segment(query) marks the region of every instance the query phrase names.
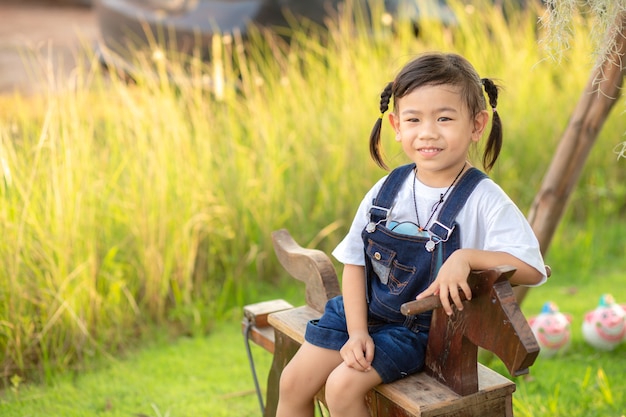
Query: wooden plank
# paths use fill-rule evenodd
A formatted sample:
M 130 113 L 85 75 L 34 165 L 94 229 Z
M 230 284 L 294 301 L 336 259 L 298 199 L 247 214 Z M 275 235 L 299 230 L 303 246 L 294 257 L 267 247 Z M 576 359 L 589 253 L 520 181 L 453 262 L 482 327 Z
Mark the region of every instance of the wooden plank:
M 270 314 L 268 318 L 269 324 L 274 328 L 300 344 L 304 343 L 304 335 L 307 323 L 313 319 L 317 319 L 322 316 L 320 312 L 306 305 L 305 306 L 297 307 L 293 309 Z
M 424 408 L 417 410 L 417 412 L 405 409 L 398 404 L 386 398 L 380 397 L 376 399 L 376 408 L 372 408 L 376 416 L 393 417 L 506 417 L 512 416 L 510 411 L 509 400 L 500 398 L 476 402 L 469 396 L 461 399 L 457 401 L 454 408 L 449 407 L 432 409 Z
M 479 392 L 465 396 L 460 396 L 425 373 L 418 373 L 390 384 L 383 384 L 375 388 L 373 393 L 368 395 L 368 401 L 377 411 L 379 416 L 400 417 L 418 416 L 423 417 L 450 415 L 477 416 L 505 415 L 506 404 L 511 403 L 511 396 L 515 389 L 515 384 L 503 376 L 478 363 Z M 301 306 L 293 309 L 270 314 L 267 321 L 281 334 L 299 344 L 303 343 L 306 325 L 309 320 L 319 318 L 321 314 L 309 306 Z
M 432 416 L 447 415 L 463 409 L 483 409 L 477 405 L 486 402 L 490 403 L 494 400 L 502 402 L 515 391 L 515 384 L 503 376 L 479 363 L 478 365 L 479 391 L 473 394 L 462 396 L 455 393 L 450 389 L 423 372 L 415 374 L 391 384 L 383 384 L 375 388 L 382 398 L 380 400 L 389 408 L 388 403 L 396 404 L 411 416 Z
M 248 335 L 249 339 L 253 342 L 261 347 L 273 355 L 275 348 L 275 338 L 274 329 L 268 326 L 259 328 L 260 327 L 252 326 Z M 246 323 L 244 320 L 242 323 L 242 331 L 245 332 L 246 328 Z
M 266 301 L 244 306 L 243 310 L 245 319 L 252 323 L 259 328 L 268 326 L 267 317 L 270 314 L 274 312 L 290 309 L 294 307 L 290 303 L 282 299 L 276 299 L 274 300 Z

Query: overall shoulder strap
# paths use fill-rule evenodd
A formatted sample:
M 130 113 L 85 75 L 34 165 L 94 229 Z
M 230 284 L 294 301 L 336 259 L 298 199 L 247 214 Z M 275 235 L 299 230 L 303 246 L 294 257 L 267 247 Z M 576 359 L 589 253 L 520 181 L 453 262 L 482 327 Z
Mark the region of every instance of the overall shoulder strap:
M 447 241 L 455 226 L 455 220 L 458 213 L 479 182 L 489 177 L 477 168 L 471 167 L 461 178 L 451 191 L 450 195 L 446 200 L 436 220 L 429 229 L 430 233 L 436 236 L 442 241 Z
M 374 199 L 372 208 L 370 210 L 370 221 L 376 223 L 387 218 L 387 216 L 394 202 L 397 193 L 409 174 L 414 170 L 416 164 L 412 163 L 395 168 L 387 177 L 377 195 Z

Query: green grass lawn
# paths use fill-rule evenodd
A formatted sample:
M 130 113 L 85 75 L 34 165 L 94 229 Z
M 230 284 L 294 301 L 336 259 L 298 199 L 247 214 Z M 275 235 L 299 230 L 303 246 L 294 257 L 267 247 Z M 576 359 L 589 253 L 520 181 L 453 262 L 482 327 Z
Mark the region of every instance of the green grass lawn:
M 626 300 L 626 289 L 624 285 L 626 273 L 616 262 L 614 272 L 606 271 L 593 274 L 586 283 L 580 283 L 565 274 L 555 273 L 551 282 L 541 287 L 531 290 L 523 305 L 524 315 L 528 318 L 539 313 L 544 301 L 555 301 L 561 312 L 572 314 L 571 332 L 573 341 L 567 350 L 555 357 L 545 357 L 540 355 L 527 376 L 516 378 L 517 390 L 514 396 L 514 408 L 516 417 L 551 416 L 574 416 L 589 417 L 624 416 L 626 412 L 626 343 L 622 343 L 612 351 L 606 352 L 594 349 L 584 341 L 581 330 L 584 313 L 596 307 L 601 294 L 612 293 L 618 302 L 624 304 Z M 498 371 L 506 375 L 505 367 L 496 359 L 489 365 Z
M 49 387 L 28 385 L 4 392 L 0 401 L 0 416 L 49 416 L 78 417 L 105 416 L 110 417 L 149 416 L 159 417 L 192 416 L 231 417 L 260 416 L 260 409 L 239 323 L 232 321 L 220 323 L 209 337 L 182 338 L 170 343 L 163 341 L 131 354 L 120 360 L 112 360 L 93 371 L 60 377 Z M 263 388 L 272 356 L 254 344 L 251 349 Z
M 89 371 L 55 377 L 49 386 L 30 384 L 20 385 L 4 392 L 0 398 L 0 416 L 60 416 L 67 417 L 118 416 L 185 417 L 189 416 L 240 417 L 261 415 L 239 322 L 236 317 L 218 324 L 208 337 L 182 338 L 172 341 L 162 340 L 117 360 L 111 359 Z M 582 314 L 589 308 L 594 308 L 599 293 L 612 292 L 618 301 L 626 300 L 626 291 L 623 286 L 624 275 L 616 264 L 616 271 L 604 273 L 593 282 L 573 285 L 555 271 L 552 282 L 542 287 L 531 290 L 523 305 L 527 318 L 537 313 L 545 300 L 554 300 L 563 311 L 573 315 L 571 347 L 560 356 L 549 358 L 539 357 L 528 376 L 516 378 L 517 390 L 514 396 L 514 408 L 516 417 L 545 416 L 591 417 L 622 416 L 626 411 L 626 343 L 610 352 L 599 352 L 586 345 L 581 335 Z M 272 355 L 253 344 L 252 351 L 261 386 L 264 391 Z M 505 368 L 496 357 L 488 365 L 506 375 Z M 266 291 L 267 297 L 260 296 L 259 301 L 274 298 L 277 289 Z M 296 294 L 291 287 L 284 294 Z

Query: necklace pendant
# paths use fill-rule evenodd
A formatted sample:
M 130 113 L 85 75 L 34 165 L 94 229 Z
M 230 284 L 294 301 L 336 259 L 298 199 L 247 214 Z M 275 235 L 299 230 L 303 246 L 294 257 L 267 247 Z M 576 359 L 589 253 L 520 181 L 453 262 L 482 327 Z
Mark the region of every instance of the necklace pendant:
M 376 228 L 376 224 L 373 222 L 369 222 L 366 227 L 366 231 L 369 233 L 373 233 L 374 232 Z
M 434 241 L 433 240 L 429 240 L 425 245 L 425 249 L 429 252 L 433 252 L 435 248 L 436 245 Z

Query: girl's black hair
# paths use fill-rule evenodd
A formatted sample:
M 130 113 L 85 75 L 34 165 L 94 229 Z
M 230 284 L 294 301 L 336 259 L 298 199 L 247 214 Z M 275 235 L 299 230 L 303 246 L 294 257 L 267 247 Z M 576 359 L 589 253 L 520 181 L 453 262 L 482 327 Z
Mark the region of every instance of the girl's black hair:
M 474 116 L 487 108 L 483 87 L 489 99 L 489 104 L 493 111 L 492 126 L 484 152 L 482 162 L 484 167 L 488 172 L 494 165 L 502 148 L 502 125 L 501 120 L 496 110 L 499 88 L 491 79 L 479 77 L 476 71 L 470 63 L 460 55 L 451 53 L 430 53 L 421 56 L 410 62 L 399 72 L 394 81 L 387 84 L 380 96 L 380 116 L 374 126 L 370 135 L 370 153 L 374 161 L 383 169 L 388 169 L 381 154 L 380 139 L 383 115 L 389 108 L 389 103 L 393 97 L 395 109 L 397 101 L 417 88 L 427 85 L 453 85 L 461 88 L 460 94 L 465 101 L 471 115 Z

